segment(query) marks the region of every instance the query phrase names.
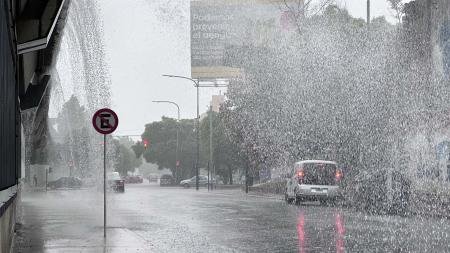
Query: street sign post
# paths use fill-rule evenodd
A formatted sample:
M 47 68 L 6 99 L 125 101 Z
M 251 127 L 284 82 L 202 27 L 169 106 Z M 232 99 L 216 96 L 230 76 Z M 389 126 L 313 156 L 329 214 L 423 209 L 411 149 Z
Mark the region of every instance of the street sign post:
M 104 236 L 106 239 L 106 135 L 113 133 L 117 128 L 119 120 L 117 114 L 109 108 L 104 108 L 97 111 L 93 116 L 92 121 L 94 129 L 98 132 L 104 136 L 103 141 L 104 153 L 103 151 L 104 161 L 104 170 L 103 172 L 104 190 Z

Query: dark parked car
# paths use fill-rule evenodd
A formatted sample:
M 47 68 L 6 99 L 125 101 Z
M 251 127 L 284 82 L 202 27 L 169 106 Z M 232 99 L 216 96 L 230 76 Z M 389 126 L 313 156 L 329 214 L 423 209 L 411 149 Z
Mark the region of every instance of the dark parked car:
M 47 183 L 48 188 L 55 189 L 66 188 L 77 189 L 81 188 L 82 184 L 82 183 L 81 179 L 74 177 L 62 177 L 54 181 L 52 181 Z
M 143 183 L 143 177 L 139 175 L 134 175 L 136 176 L 129 176 L 125 177 L 125 183 L 134 184 L 139 183 Z
M 120 176 L 118 172 L 112 172 L 107 175 L 107 181 L 108 185 L 113 191 L 117 192 L 121 192 L 123 193 L 125 189 L 125 182 Z
M 160 186 L 168 186 L 175 185 L 175 180 L 172 175 L 168 174 L 165 174 L 160 177 Z

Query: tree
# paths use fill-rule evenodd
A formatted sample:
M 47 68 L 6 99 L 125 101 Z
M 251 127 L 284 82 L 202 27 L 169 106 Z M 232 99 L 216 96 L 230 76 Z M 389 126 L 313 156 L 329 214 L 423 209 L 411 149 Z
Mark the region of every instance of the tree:
M 96 160 L 91 154 L 95 152 L 96 147 L 92 137 L 94 133 L 93 133 L 91 125 L 84 106 L 81 106 L 78 100 L 74 95 L 67 102 L 63 104 L 62 108 L 57 117 L 54 121 L 50 133 L 50 144 L 51 153 L 50 159 L 52 164 L 59 167 L 68 168 L 69 175 L 75 175 L 83 177 L 88 177 L 94 174 L 93 169 L 95 168 Z
M 316 15 L 323 11 L 326 7 L 335 3 L 335 0 L 318 0 L 320 1 L 312 0 L 283 0 L 281 6 L 282 7 L 283 7 L 291 13 L 293 14 L 293 16 L 296 20 L 310 16 Z
M 140 158 L 143 154 L 145 152 L 145 148 L 144 147 L 143 142 L 139 141 L 130 147 L 134 151 L 136 158 Z
M 176 163 L 175 159 L 176 151 L 176 132 L 179 127 L 179 159 L 180 163 L 178 175 L 175 176 L 178 178 L 185 178 L 195 175 L 194 167 L 196 147 L 194 127 L 195 125 L 195 120 L 189 119 L 185 119 L 178 122 L 175 119 L 163 117 L 161 121 L 149 123 L 145 126 L 145 130 L 141 138 L 149 141 L 149 147 L 142 153 L 146 161 L 157 164 L 160 169 L 168 168 L 175 174 Z M 133 147 L 137 155 L 143 150 L 142 143 L 140 143 Z
M 321 0 L 317 1 L 313 0 L 283 0 L 280 4 L 280 8 L 285 11 L 288 16 L 290 20 L 297 28 L 297 32 L 301 33 L 306 18 L 312 16 L 317 15 L 335 2 L 335 0 Z
M 227 135 L 227 130 L 220 114 L 215 112 L 209 112 L 208 116 L 202 120 L 200 125 L 201 143 L 201 148 L 202 160 L 205 167 L 209 163 L 210 147 L 210 116 L 212 120 L 213 139 L 212 137 L 213 163 L 216 169 L 216 174 L 220 176 L 224 179 L 224 182 L 228 182 L 229 184 L 233 184 L 233 173 L 240 168 L 244 168 L 243 158 L 239 152 L 239 147 L 231 141 L 230 136 Z
M 115 171 L 119 172 L 122 176 L 126 176 L 128 172 L 134 172 L 135 168 L 139 167 L 142 163 L 141 159 L 136 157 L 131 148 L 132 140 L 128 138 L 121 138 L 118 140 L 114 140 L 113 142 L 115 149 L 115 156 L 114 165 Z
M 395 11 L 394 15 L 395 17 L 398 21 L 400 23 L 402 22 L 402 18 L 404 14 L 404 4 L 402 0 L 388 0 L 390 7 Z

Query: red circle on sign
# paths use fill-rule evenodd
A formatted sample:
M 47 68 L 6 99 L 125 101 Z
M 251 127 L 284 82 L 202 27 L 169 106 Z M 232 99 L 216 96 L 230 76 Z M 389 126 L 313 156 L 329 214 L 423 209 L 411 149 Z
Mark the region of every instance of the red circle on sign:
M 116 130 L 118 126 L 119 120 L 117 114 L 112 110 L 108 108 L 104 108 L 99 110 L 93 115 L 92 122 L 93 126 L 97 132 L 101 133 L 102 134 L 110 134 Z M 114 121 L 111 125 L 110 123 L 111 122 L 107 119 L 111 117 L 115 120 Z M 104 127 L 103 124 L 107 124 Z M 100 124 L 99 126 L 99 122 L 100 120 Z

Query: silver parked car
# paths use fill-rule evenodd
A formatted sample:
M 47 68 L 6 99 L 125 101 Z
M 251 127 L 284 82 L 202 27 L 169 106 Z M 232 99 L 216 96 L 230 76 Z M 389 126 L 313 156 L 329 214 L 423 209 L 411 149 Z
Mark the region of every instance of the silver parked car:
M 294 203 L 299 203 L 303 201 L 314 201 L 319 200 L 323 204 L 329 201 L 334 201 L 342 197 L 340 183 L 343 177 L 343 172 L 337 166 L 336 162 L 331 161 L 313 160 L 306 160 L 295 163 L 294 167 L 288 176 L 285 192 L 285 200 L 289 203 L 296 202 Z
M 196 186 L 196 176 L 193 177 L 185 180 L 182 180 L 180 183 L 181 187 L 182 186 L 186 188 L 192 187 Z M 199 175 L 199 186 L 207 186 L 208 184 L 208 178 L 207 176 Z M 214 182 L 210 181 L 209 184 L 216 183 Z

